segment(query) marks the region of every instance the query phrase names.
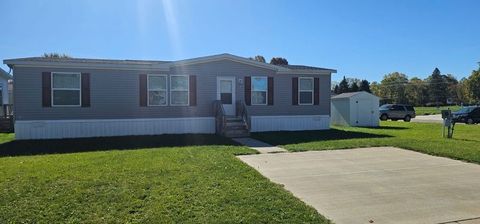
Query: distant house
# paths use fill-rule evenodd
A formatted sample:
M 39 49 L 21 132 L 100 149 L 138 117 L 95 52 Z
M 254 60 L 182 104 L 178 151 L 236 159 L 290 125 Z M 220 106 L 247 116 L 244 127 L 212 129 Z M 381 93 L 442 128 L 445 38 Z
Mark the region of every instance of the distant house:
M 68 138 L 131 135 L 150 135 L 170 133 L 216 133 L 231 137 L 247 135 L 251 132 L 291 130 L 311 130 L 328 129 L 330 121 L 330 95 L 331 75 L 336 70 L 300 65 L 272 65 L 229 54 L 220 54 L 211 56 L 175 61 L 115 60 L 67 58 L 48 58 L 36 57 L 5 60 L 4 63 L 13 69 L 15 102 L 15 131 L 17 139 Z
M 0 67 L 0 97 L 2 104 L 10 104 L 9 85 L 9 80 L 13 79 L 12 78 L 12 76 L 8 73 L 2 69 Z
M 374 127 L 379 126 L 379 97 L 364 91 L 344 93 L 331 97 L 331 125 L 350 126 L 367 126 Z

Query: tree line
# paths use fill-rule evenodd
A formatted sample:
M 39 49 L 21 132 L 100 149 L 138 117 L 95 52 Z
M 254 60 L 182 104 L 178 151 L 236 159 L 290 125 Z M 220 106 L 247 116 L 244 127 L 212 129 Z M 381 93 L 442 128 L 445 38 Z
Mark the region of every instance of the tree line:
M 425 79 L 414 77 L 410 78 L 406 75 L 399 72 L 395 72 L 385 75 L 381 81 L 371 83 L 366 80 L 362 80 L 351 78 L 344 78 L 340 83 L 333 86 L 332 91 L 336 94 L 348 92 L 365 91 L 373 93 L 381 98 L 382 103 L 393 103 L 408 104 L 416 106 L 447 105 L 460 104 L 476 104 L 480 103 L 480 69 L 472 71 L 469 77 L 458 80 L 451 74 L 442 74 L 438 68 L 435 68 L 430 76 Z

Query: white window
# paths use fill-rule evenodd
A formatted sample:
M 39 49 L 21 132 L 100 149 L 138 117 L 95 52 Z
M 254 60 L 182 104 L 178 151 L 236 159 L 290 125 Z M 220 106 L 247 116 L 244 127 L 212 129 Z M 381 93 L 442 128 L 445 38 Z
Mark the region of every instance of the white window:
M 184 106 L 189 105 L 189 76 L 183 75 L 174 75 L 170 76 L 170 105 L 179 106 Z
M 163 106 L 167 105 L 167 76 L 165 75 L 148 75 L 148 105 L 151 106 Z
M 251 80 L 251 104 L 254 105 L 266 105 L 267 103 L 267 96 L 268 92 L 267 77 L 252 77 Z
M 51 77 L 52 89 L 51 87 L 52 95 L 52 106 L 81 106 L 81 74 L 79 73 L 55 72 L 51 72 Z
M 299 80 L 299 85 L 298 89 L 299 93 L 298 95 L 299 99 L 299 105 L 313 105 L 313 98 L 314 90 L 313 92 L 314 84 L 314 79 L 311 77 L 300 77 Z

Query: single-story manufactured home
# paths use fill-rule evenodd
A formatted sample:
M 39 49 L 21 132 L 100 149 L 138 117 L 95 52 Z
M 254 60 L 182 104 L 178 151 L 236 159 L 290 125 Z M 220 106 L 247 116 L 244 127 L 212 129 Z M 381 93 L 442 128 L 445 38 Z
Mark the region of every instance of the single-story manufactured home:
M 313 130 L 328 129 L 330 122 L 330 95 L 331 75 L 336 70 L 300 65 L 273 65 L 229 54 L 220 54 L 211 56 L 175 61 L 119 60 L 33 57 L 3 60 L 13 71 L 14 87 L 15 135 L 17 139 L 40 139 L 162 134 L 173 133 L 217 133 L 232 137 L 247 135 L 252 132 L 291 130 Z

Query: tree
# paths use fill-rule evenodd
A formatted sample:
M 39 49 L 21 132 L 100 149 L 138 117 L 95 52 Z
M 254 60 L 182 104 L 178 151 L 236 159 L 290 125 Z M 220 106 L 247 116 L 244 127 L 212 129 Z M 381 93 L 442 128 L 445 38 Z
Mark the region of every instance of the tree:
M 384 94 L 386 102 L 387 101 L 395 103 L 407 103 L 407 99 L 405 95 L 405 87 L 408 82 L 408 77 L 404 74 L 398 72 L 394 72 L 384 76 L 383 80 L 381 82 L 381 90 Z
M 44 53 L 42 57 L 47 58 L 70 58 L 72 57 L 66 54 L 52 53 Z
M 249 58 L 252 60 L 254 60 L 259 62 L 266 63 L 266 62 L 265 58 L 261 55 L 257 55 L 253 58 Z
M 273 57 L 270 62 L 270 64 L 277 65 L 288 65 L 288 63 L 287 59 L 280 57 Z
M 375 81 L 370 84 L 370 88 L 372 93 L 373 94 L 381 98 L 385 98 L 385 96 L 381 90 L 381 85 L 377 82 Z
M 448 75 L 443 75 L 443 79 L 445 83 L 446 81 L 447 91 L 447 100 L 449 100 L 453 103 L 458 103 L 457 91 L 458 85 L 458 80 L 451 74 L 446 74 Z
M 369 81 L 365 80 L 361 80 L 359 88 L 360 91 L 364 91 L 369 93 L 373 93 L 372 92 L 370 89 L 370 85 Z
M 333 91 L 335 94 L 339 94 L 339 85 L 337 85 L 339 84 L 335 85 Z
M 406 91 L 407 99 L 408 103 L 413 105 L 416 106 L 420 106 L 425 105 L 428 101 L 428 90 L 426 84 L 422 79 L 416 77 L 412 77 L 414 78 L 411 78 L 407 86 L 406 87 Z
M 467 82 L 468 88 L 470 92 L 472 98 L 475 102 L 476 103 L 480 102 L 480 68 L 477 70 L 472 71 L 472 73 L 469 77 Z
M 359 91 L 359 87 L 357 83 L 358 82 L 353 82 L 350 87 L 350 92 L 358 92 Z
M 339 90 L 338 88 L 339 94 L 348 92 L 350 91 L 348 82 L 347 81 L 345 77 L 345 75 L 342 80 L 339 84 Z
M 457 86 L 456 91 L 458 102 L 463 104 L 466 103 L 472 103 L 472 96 L 471 96 L 468 84 L 468 79 L 466 78 L 462 78 L 459 82 Z
M 428 77 L 427 80 L 429 84 L 429 92 L 430 100 L 438 106 L 440 104 L 445 104 L 447 99 L 448 91 L 447 93 L 447 88 L 448 84 L 446 82 L 444 78 L 441 74 L 439 69 L 435 68 L 431 76 Z

